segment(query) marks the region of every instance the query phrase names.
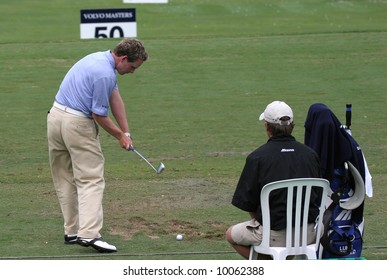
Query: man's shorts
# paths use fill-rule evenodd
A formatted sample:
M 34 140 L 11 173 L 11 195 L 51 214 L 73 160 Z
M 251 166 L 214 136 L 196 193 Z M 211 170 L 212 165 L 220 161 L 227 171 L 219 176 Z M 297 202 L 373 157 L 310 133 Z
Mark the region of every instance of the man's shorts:
M 262 226 L 256 219 L 252 219 L 252 220 L 240 223 L 233 226 L 231 232 L 231 238 L 236 244 L 245 246 L 258 245 L 261 243 L 263 230 Z M 286 229 L 277 231 L 271 230 L 270 233 L 270 246 L 275 247 L 282 247 L 286 246 Z M 315 239 L 316 234 L 314 228 L 314 224 L 308 224 L 308 244 L 313 243 Z

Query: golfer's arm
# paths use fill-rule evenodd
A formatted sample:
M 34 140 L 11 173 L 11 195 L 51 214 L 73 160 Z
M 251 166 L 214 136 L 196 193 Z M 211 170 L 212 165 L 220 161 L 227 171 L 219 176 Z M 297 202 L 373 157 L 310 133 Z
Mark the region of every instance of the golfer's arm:
M 111 111 L 118 125 L 124 133 L 125 132 L 129 132 L 129 128 L 127 120 L 125 106 L 121 96 L 118 91 L 113 91 L 109 101 L 111 109 Z
M 125 136 L 124 132 L 114 124 L 114 122 L 107 116 L 103 116 L 97 115 L 93 113 L 93 117 L 96 122 L 106 131 L 113 136 L 119 140 L 124 136 Z

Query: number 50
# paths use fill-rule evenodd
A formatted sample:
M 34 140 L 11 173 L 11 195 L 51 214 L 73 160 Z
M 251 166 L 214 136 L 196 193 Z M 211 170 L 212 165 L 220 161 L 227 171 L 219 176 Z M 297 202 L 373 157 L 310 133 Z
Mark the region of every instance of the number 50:
M 114 38 L 115 32 L 117 31 L 119 36 L 118 36 L 119 38 L 124 37 L 124 33 L 121 27 L 117 26 L 115 26 L 110 29 L 109 36 L 107 34 L 108 32 L 107 27 L 96 27 L 95 30 L 95 38 Z

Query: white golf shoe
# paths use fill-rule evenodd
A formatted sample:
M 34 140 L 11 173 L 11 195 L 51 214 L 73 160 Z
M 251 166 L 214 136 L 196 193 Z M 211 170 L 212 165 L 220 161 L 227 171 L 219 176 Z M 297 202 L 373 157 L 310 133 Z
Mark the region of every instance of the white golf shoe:
M 117 252 L 117 248 L 113 245 L 108 244 L 108 243 L 101 238 L 93 238 L 95 239 L 89 238 L 84 238 L 78 237 L 77 242 L 82 246 L 87 247 L 91 246 L 92 247 L 98 251 L 102 253 L 108 253 Z

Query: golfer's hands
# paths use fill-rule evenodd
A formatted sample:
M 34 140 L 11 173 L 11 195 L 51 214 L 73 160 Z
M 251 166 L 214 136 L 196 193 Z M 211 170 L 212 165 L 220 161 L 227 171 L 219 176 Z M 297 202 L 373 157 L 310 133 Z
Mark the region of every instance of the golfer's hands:
M 123 136 L 120 138 L 119 143 L 120 141 L 120 146 L 125 149 L 128 150 L 133 146 L 133 143 L 130 133 L 123 133 Z

